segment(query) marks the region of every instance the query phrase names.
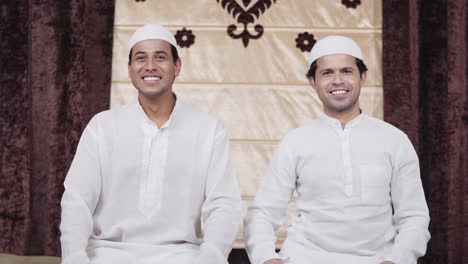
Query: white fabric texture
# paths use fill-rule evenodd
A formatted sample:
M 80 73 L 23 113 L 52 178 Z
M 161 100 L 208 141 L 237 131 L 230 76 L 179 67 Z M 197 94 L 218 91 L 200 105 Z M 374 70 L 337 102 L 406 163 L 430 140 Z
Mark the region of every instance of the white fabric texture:
M 240 196 L 237 182 L 230 160 L 229 142 L 226 131 L 219 121 L 205 113 L 177 101 L 169 121 L 159 129 L 151 121 L 138 103 L 100 113 L 91 120 L 82 135 L 73 161 L 64 183 L 65 191 L 62 200 L 61 242 L 63 263 L 178 263 L 226 263 L 240 223 Z
M 151 39 L 157 39 L 164 40 L 168 42 L 173 46 L 177 48 L 177 43 L 175 38 L 170 31 L 158 24 L 147 24 L 142 27 L 138 28 L 135 32 L 131 37 L 129 41 L 128 48 L 129 52 L 135 44 L 141 41 Z
M 419 256 L 424 255 L 430 235 L 428 231 L 429 216 L 420 177 L 419 163 L 415 151 L 406 135 L 396 128 L 381 120 L 362 114 L 346 124 L 344 129 L 338 121 L 322 113 L 320 117 L 289 133 L 282 141 L 276 150 L 256 197 L 248 211 L 245 221 L 244 237 L 248 254 L 253 264 L 259 264 L 271 258 L 287 259 L 286 263 L 296 264 L 309 263 L 376 263 L 375 261 L 391 260 L 399 264 L 414 264 Z M 296 202 L 297 212 L 297 219 L 288 229 L 288 236 L 279 255 L 275 253 L 275 240 L 274 231 L 278 229 L 282 223 L 287 205 L 294 191 L 298 194 Z
M 320 57 L 333 54 L 347 54 L 359 59 L 363 60 L 362 52 L 360 48 L 355 41 L 350 38 L 342 36 L 328 36 L 319 40 L 313 47 L 310 54 L 308 60 L 310 66 L 314 61 Z

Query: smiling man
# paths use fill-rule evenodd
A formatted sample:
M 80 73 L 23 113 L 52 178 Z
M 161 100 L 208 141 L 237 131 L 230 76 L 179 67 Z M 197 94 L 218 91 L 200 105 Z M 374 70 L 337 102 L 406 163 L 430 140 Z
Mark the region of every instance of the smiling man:
M 81 138 L 73 162 L 64 182 L 65 190 L 62 200 L 62 218 L 61 227 L 62 263 L 137 263 L 218 264 L 226 263 L 240 223 L 240 196 L 230 160 L 230 153 L 227 133 L 220 122 L 207 114 L 180 102 L 172 90 L 173 82 L 180 72 L 182 63 L 177 51 L 175 38 L 168 30 L 159 25 L 149 24 L 136 30 L 129 42 L 129 53 L 128 74 L 138 93 L 138 101 L 126 106 L 97 114 L 86 127 Z
M 401 264 L 416 264 L 418 257 L 423 256 L 430 236 L 428 230 L 429 216 L 421 181 L 417 155 L 407 136 L 401 131 L 388 123 L 365 115 L 360 108 L 359 101 L 361 87 L 365 81 L 367 68 L 362 59 L 362 52 L 354 40 L 341 36 L 329 36 L 317 42 L 313 48 L 309 60 L 310 67 L 307 78 L 323 104 L 323 113 L 315 120 L 289 133 L 282 141 L 276 151 L 255 199 L 247 213 L 244 232 L 247 251 L 253 264 L 276 264 L 280 263 L 295 264 L 315 263 L 326 264 L 347 263 L 364 264 L 392 263 Z M 295 222 L 288 228 L 288 236 L 279 254 L 275 253 L 275 231 L 282 225 L 287 205 L 295 190 L 298 194 L 296 203 L 297 215 Z

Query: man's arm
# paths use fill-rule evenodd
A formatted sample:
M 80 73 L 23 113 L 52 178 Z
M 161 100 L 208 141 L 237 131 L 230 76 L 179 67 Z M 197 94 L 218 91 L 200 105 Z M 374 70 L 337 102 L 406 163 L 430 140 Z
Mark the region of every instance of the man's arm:
M 395 239 L 391 254 L 385 257 L 385 259 L 397 263 L 416 263 L 417 259 L 425 254 L 427 243 L 430 239 L 430 235 L 428 231 L 429 220 L 429 214 L 421 181 L 419 164 L 417 155 L 409 140 L 406 136 L 394 156 L 394 166 L 391 184 L 391 192 L 392 204 L 394 209 L 393 222 L 398 233 Z
M 228 263 L 227 258 L 239 228 L 240 222 L 240 194 L 238 188 L 238 183 L 231 164 L 229 143 L 227 134 L 221 123 L 218 123 L 216 130 L 214 146 L 211 158 L 205 189 L 205 201 L 202 207 L 202 220 L 204 224 L 204 241 L 200 247 L 200 254 L 194 263 L 201 264 L 217 264 Z
M 255 199 L 249 208 L 244 223 L 244 238 L 246 245 L 246 249 L 250 259 L 253 264 L 273 263 L 281 263 L 279 255 L 275 251 L 275 244 L 276 240 L 275 231 L 279 229 L 283 222 L 287 206 L 290 200 L 295 187 L 296 176 L 295 171 L 295 162 L 286 140 L 280 144 L 272 158 L 270 165 L 257 192 Z
M 83 134 L 78 145 L 74 159 L 64 182 L 65 190 L 62 198 L 61 205 L 62 210 L 60 227 L 61 235 L 62 259 L 63 264 L 75 264 L 91 263 L 87 255 L 86 250 L 88 244 L 88 240 L 92 233 L 93 226 L 92 213 L 93 213 L 99 198 L 101 186 L 100 173 L 96 135 L 88 125 Z

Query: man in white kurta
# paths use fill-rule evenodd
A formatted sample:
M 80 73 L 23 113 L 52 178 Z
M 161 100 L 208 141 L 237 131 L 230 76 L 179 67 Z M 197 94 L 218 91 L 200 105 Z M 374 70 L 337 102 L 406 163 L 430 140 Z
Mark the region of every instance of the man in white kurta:
M 308 263 L 333 264 L 338 263 L 375 264 L 382 263 L 415 264 L 418 257 L 424 255 L 430 236 L 428 232 L 429 215 L 420 178 L 418 159 L 410 140 L 402 131 L 385 122 L 366 115 L 359 108 L 360 88 L 366 77 L 366 70 L 359 47 L 351 39 L 332 35 L 316 43 L 312 51 L 310 61 L 309 81 L 323 103 L 324 111 L 318 118 L 289 133 L 278 146 L 257 195 L 246 216 L 244 236 L 249 257 L 253 264 L 274 263 L 303 264 Z M 279 254 L 275 253 L 275 231 L 282 225 L 287 205 L 294 191 L 297 192 L 297 216 L 295 221 L 288 229 L 288 235 Z
M 65 190 L 62 200 L 62 218 L 61 227 L 62 263 L 165 263 L 189 264 L 194 263 L 226 263 L 240 222 L 240 198 L 235 177 L 230 161 L 230 153 L 227 132 L 219 121 L 207 114 L 180 102 L 172 92 L 172 83 L 180 69 L 180 59 L 174 59 L 175 39 L 166 29 L 158 25 L 147 25 L 136 32 L 130 41 L 131 57 L 129 64 L 129 75 L 138 91 L 138 102 L 119 108 L 97 114 L 90 122 L 82 134 L 75 157 L 65 180 Z

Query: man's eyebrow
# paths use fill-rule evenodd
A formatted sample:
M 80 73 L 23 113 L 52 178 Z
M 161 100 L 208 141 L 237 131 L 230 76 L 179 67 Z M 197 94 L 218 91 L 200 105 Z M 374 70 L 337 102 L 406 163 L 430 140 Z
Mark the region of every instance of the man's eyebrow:
M 331 68 L 326 68 L 319 70 L 319 73 L 322 73 L 326 71 L 333 71 L 333 69 Z
M 138 51 L 134 53 L 135 57 L 137 55 L 147 55 L 149 52 L 142 51 Z M 163 54 L 167 55 L 167 52 L 163 51 L 154 51 L 153 54 Z
M 350 66 L 346 66 L 338 69 L 339 71 L 348 70 L 354 70 L 354 68 Z M 334 71 L 334 69 L 332 68 L 323 68 L 325 69 L 321 69 L 320 68 L 319 73 L 327 71 Z

